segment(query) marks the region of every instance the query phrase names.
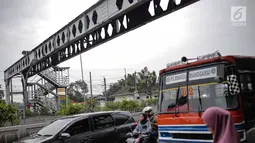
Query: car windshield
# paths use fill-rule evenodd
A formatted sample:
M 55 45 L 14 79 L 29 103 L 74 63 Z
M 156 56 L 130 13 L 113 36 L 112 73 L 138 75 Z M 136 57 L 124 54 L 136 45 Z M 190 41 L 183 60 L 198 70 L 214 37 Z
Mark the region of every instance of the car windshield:
M 61 130 L 65 127 L 66 127 L 66 125 L 70 123 L 74 118 L 66 118 L 64 119 L 59 119 L 46 126 L 40 130 L 37 134 L 37 135 L 42 136 L 51 136 L 55 135 Z
M 238 107 L 238 100 L 236 95 L 229 95 L 227 82 L 219 83 L 216 81 L 218 76 L 220 77 L 224 77 L 224 67 L 223 63 L 218 65 L 194 68 L 189 70 L 185 70 L 173 73 L 168 73 L 163 76 L 162 77 L 161 89 L 160 93 L 160 112 L 186 112 L 190 111 L 194 112 L 203 111 L 210 107 L 215 106 L 220 107 L 226 109 L 232 109 Z

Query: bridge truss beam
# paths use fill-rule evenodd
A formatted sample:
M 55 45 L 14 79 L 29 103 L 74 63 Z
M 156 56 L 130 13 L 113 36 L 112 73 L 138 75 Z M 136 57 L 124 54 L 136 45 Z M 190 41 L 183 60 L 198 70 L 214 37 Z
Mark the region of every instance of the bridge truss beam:
M 99 0 L 97 3 L 81 14 L 43 42 L 11 66 L 5 71 L 5 77 L 6 83 L 11 78 L 21 72 L 25 73 L 28 72 L 28 76 L 30 77 L 46 69 L 59 64 L 67 60 L 91 49 L 123 34 L 146 24 L 161 17 L 198 1 L 199 0 L 180 0 L 179 4 L 175 3 L 176 0 Z M 163 5 L 162 6 L 162 1 L 169 1 Z M 31 65 L 32 66 L 31 70 L 27 71 Z M 33 62 L 35 58 L 36 63 Z M 150 8 L 152 12 L 149 11 Z

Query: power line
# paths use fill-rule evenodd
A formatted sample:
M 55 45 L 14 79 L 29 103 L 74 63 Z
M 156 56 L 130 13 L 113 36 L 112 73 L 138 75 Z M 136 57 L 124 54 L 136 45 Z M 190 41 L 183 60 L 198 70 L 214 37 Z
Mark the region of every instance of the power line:
M 107 80 L 121 79 L 123 79 L 122 75 L 121 77 L 117 77 L 107 78 Z M 80 80 L 82 79 L 77 79 L 79 78 L 72 75 L 68 75 L 71 77 L 76 80 Z M 92 79 L 92 81 L 102 81 L 104 79 Z M 85 82 L 90 80 L 84 80 Z
M 82 71 L 89 71 L 87 72 L 92 71 L 90 72 L 95 71 L 115 71 L 119 70 L 120 71 L 124 71 L 122 70 L 126 68 L 123 68 L 112 68 L 110 69 L 85 69 Z M 137 69 L 127 68 L 126 69 L 127 71 L 131 71 L 136 70 L 140 71 L 142 69 Z M 80 71 L 80 69 L 68 69 L 71 71 Z

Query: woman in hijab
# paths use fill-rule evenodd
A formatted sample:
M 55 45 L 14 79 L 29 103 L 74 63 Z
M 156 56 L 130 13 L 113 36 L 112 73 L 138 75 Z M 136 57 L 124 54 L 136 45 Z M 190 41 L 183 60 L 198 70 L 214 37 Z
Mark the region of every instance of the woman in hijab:
M 207 125 L 210 131 L 212 132 L 213 136 L 214 143 L 240 143 L 239 135 L 238 134 L 231 116 L 230 112 L 227 111 L 223 109 L 216 107 L 210 107 L 203 113 L 202 118 Z
M 134 136 L 138 135 L 139 136 L 141 134 L 150 134 L 152 130 L 151 124 L 149 119 L 147 115 L 147 113 L 143 113 L 141 114 L 140 115 L 140 120 L 138 124 L 134 130 L 133 133 L 136 135 Z M 141 141 L 139 137 L 134 140 L 136 141 L 130 141 L 132 142 L 141 143 L 139 142 L 145 143 L 149 143 L 151 142 L 151 138 L 148 138 L 144 139 Z
M 139 133 L 137 134 L 144 133 L 150 133 L 152 128 L 151 129 L 151 124 L 148 118 L 146 113 L 142 113 L 141 115 L 140 113 L 140 121 L 134 130 L 133 133 Z

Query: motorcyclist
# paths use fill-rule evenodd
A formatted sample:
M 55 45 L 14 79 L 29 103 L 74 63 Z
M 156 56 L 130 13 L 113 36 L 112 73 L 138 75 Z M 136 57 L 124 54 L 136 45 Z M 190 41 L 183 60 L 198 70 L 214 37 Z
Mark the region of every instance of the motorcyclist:
M 158 130 L 157 117 L 155 113 L 153 112 L 153 108 L 149 106 L 148 106 L 144 108 L 142 112 L 146 114 L 147 114 L 148 117 L 150 121 L 152 129 L 151 135 L 157 138 L 158 136 Z
M 140 116 L 140 120 L 136 127 L 133 131 L 132 133 L 134 138 L 135 137 L 135 139 L 133 138 L 128 138 L 127 141 L 129 143 L 135 143 L 133 142 L 139 143 L 137 142 L 147 143 L 151 141 L 150 132 L 151 134 L 151 124 L 147 116 L 147 114 L 143 113 L 141 113 Z M 138 136 L 143 135 L 147 135 L 145 134 L 149 135 L 149 138 L 147 138 L 140 140 L 140 137 Z
M 147 134 L 145 133 L 150 133 L 152 128 L 151 129 L 151 124 L 147 116 L 147 114 L 143 113 L 141 114 L 140 115 L 140 120 L 136 127 L 133 131 L 133 133 L 138 134 L 142 133 Z

